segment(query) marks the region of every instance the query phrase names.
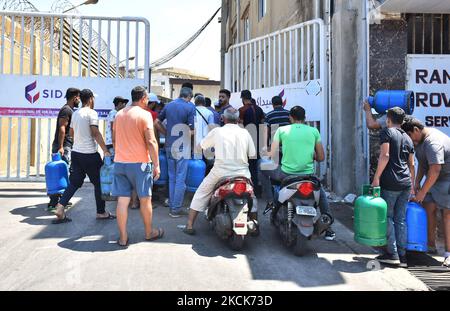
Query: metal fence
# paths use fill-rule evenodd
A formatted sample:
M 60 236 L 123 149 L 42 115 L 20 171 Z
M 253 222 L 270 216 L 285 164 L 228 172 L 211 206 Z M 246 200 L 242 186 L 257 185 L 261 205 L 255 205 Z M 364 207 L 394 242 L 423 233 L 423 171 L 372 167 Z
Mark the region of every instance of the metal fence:
M 407 14 L 406 17 L 408 24 L 408 54 L 450 54 L 450 14 Z
M 145 86 L 149 84 L 150 23 L 144 18 L 121 18 L 37 13 L 11 12 L 1 11 L 0 16 L 0 75 L 29 75 L 46 76 L 130 79 L 138 75 L 138 65 L 143 66 Z M 51 147 L 56 128 L 56 120 L 24 117 L 0 117 L 0 181 L 43 181 L 44 167 L 51 157 Z M 134 74 L 130 66 L 134 61 Z M 106 127 L 102 122 L 103 133 Z M 94 31 L 98 36 L 93 36 Z M 99 37 L 105 40 L 98 40 Z
M 256 89 L 320 79 L 325 77 L 326 65 L 321 65 L 326 63 L 325 55 L 326 45 L 323 21 L 318 19 L 290 27 L 259 38 L 234 45 L 229 49 L 231 64 L 230 82 L 226 84 L 232 86 L 232 92 L 237 92 L 243 89 Z
M 330 110 L 329 101 L 329 65 L 327 56 L 328 40 L 326 28 L 322 19 L 315 19 L 257 38 L 231 46 L 226 56 L 225 86 L 235 94 L 245 89 L 254 91 L 281 86 L 287 86 L 297 84 L 296 88 L 306 90 L 306 92 L 298 98 L 293 99 L 295 103 L 307 105 L 312 99 L 318 105 L 313 108 L 318 112 L 314 118 L 308 120 L 310 125 L 318 128 L 322 136 L 322 140 L 326 149 L 330 148 L 329 141 L 330 134 L 329 119 Z M 327 159 L 316 172 L 322 177 L 327 171 L 329 155 L 328 149 Z M 315 94 L 311 95 L 308 88 L 314 85 L 321 87 L 320 95 Z

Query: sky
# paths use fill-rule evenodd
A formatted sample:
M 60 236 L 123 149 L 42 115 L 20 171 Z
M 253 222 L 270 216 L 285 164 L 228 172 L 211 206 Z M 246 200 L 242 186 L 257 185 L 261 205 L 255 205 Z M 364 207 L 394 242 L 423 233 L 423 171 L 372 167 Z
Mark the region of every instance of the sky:
M 167 54 L 180 45 L 195 33 L 212 15 L 221 6 L 221 0 L 99 0 L 97 5 L 85 5 L 78 9 L 84 15 L 123 17 L 146 17 L 151 23 L 150 59 L 153 61 Z M 220 80 L 220 45 L 221 29 L 218 19 L 219 14 L 209 26 L 194 43 L 174 59 L 161 67 L 177 67 L 190 70 L 198 74 L 205 75 L 212 79 Z M 55 0 L 29 0 L 41 11 L 50 11 L 52 4 Z M 83 3 L 83 0 L 71 0 L 75 4 Z M 113 54 L 116 48 L 112 48 Z

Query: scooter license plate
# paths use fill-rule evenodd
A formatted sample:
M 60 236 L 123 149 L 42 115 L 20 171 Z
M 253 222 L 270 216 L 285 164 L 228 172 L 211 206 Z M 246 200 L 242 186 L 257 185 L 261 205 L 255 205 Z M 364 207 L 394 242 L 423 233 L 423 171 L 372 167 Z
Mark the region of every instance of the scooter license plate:
M 315 208 L 313 207 L 298 206 L 296 209 L 297 211 L 297 215 L 304 216 L 310 216 L 315 217 L 317 216 L 317 212 Z

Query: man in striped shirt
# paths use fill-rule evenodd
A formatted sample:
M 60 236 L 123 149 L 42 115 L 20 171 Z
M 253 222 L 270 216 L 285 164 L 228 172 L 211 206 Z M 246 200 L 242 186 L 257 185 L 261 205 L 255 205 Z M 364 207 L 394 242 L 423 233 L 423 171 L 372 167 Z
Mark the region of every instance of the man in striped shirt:
M 274 110 L 267 114 L 265 118 L 265 123 L 267 127 L 265 134 L 267 146 L 271 146 L 271 137 L 272 137 L 271 133 L 275 133 L 279 127 L 290 125 L 290 121 L 289 117 L 291 113 L 283 107 L 283 101 L 280 96 L 276 96 L 272 98 L 272 105 Z

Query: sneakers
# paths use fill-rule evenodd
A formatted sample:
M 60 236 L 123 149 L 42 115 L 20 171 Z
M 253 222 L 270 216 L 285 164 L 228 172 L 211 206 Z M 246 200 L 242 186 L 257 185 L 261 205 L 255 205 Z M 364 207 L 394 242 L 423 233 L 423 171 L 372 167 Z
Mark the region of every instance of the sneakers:
M 176 211 L 171 211 L 169 214 L 170 217 L 175 218 L 180 218 L 186 216 L 190 215 L 189 214 L 188 212 L 183 209 L 180 210 L 175 212 Z
M 428 249 L 427 254 L 434 255 L 438 255 L 438 251 L 436 247 L 432 246 L 428 246 Z
M 334 241 L 336 238 L 336 234 L 333 230 L 329 229 L 328 229 L 325 234 L 325 240 L 330 241 Z
M 385 254 L 377 257 L 376 260 L 382 263 L 386 264 L 395 265 L 399 265 L 400 263 L 400 259 L 398 255 Z
M 47 212 L 51 213 L 55 213 L 56 211 L 56 206 L 48 205 L 47 210 Z
M 446 257 L 444 262 L 442 266 L 445 267 L 450 268 L 450 256 L 448 257 Z
M 406 256 L 399 256 L 400 263 L 400 267 L 403 268 L 407 269 L 408 267 L 408 265 Z
M 270 212 L 274 210 L 274 204 L 273 202 L 269 202 L 266 207 L 266 208 L 263 213 L 264 217 L 265 216 L 270 213 Z

